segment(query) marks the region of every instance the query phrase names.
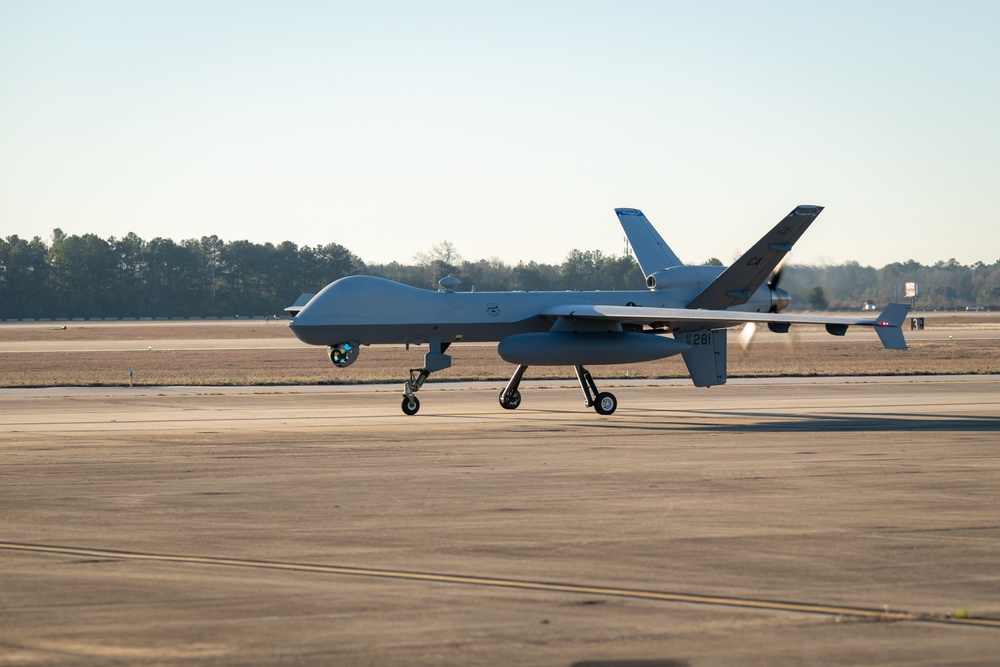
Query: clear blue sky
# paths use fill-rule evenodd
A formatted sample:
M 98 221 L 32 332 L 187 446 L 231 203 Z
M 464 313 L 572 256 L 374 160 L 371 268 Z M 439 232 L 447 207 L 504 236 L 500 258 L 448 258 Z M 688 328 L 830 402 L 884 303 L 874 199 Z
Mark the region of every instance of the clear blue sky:
M 792 259 L 799 263 L 858 261 L 876 266 L 913 259 L 926 263 L 954 257 L 963 263 L 1000 260 L 1000 2 L 628 2 L 251 2 L 0 0 L 0 235 L 49 238 L 54 227 L 72 234 L 184 238 L 215 234 L 226 240 L 343 244 L 369 262 L 404 261 L 446 239 L 466 258 L 561 262 L 571 248 L 621 252 L 623 244 L 613 207 L 641 207 L 682 259 L 695 264 L 715 255 L 727 263 L 798 203 L 828 207 L 798 245 Z

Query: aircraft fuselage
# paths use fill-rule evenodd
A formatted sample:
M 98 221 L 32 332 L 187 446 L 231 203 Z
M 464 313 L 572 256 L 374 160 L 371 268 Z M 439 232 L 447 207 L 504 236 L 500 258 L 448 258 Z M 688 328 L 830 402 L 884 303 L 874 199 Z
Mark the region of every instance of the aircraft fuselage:
M 471 292 L 435 291 L 416 288 L 373 276 L 349 276 L 329 284 L 306 304 L 289 325 L 295 335 L 305 343 L 316 345 L 336 345 L 345 341 L 355 341 L 362 344 L 421 344 L 435 338 L 444 343 L 463 342 L 496 342 L 515 334 L 551 331 L 552 320 L 539 315 L 548 308 L 570 304 L 672 308 L 684 308 L 686 301 L 724 270 L 720 267 L 677 267 L 670 271 L 677 276 L 668 289 L 653 291 Z M 732 309 L 747 312 L 766 312 L 771 304 L 770 290 L 763 285 L 746 304 Z M 603 323 L 586 331 L 614 331 L 612 323 Z

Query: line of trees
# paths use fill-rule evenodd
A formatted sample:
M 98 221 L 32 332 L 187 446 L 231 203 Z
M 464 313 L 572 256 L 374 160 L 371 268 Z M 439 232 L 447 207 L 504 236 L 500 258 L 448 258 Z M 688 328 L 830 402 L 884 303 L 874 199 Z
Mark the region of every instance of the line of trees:
M 644 290 L 644 276 L 631 255 L 607 255 L 598 250 L 572 250 L 561 264 L 542 264 L 531 261 L 511 265 L 496 258 L 465 261 L 449 241 L 434 245 L 429 252 L 418 253 L 411 264 L 367 264 L 342 245 L 300 246 L 290 242 L 257 244 L 245 240 L 225 242 L 214 235 L 180 241 L 158 238 L 146 241 L 132 232 L 122 238 L 103 239 L 93 234 L 68 235 L 56 228 L 49 244 L 37 237 L 27 240 L 14 235 L 0 241 L 0 319 L 155 317 L 223 317 L 277 314 L 304 292 L 313 292 L 341 277 L 354 274 L 376 275 L 419 287 L 435 288 L 439 279 L 450 274 L 462 280 L 462 288 L 482 291 L 519 290 Z M 855 309 L 869 299 L 881 304 L 902 299 L 904 282 L 918 282 L 921 293 L 916 305 L 923 308 L 961 308 L 974 303 L 994 308 L 1000 305 L 1000 263 L 962 266 L 953 259 L 928 266 L 912 261 L 876 269 L 853 262 L 835 266 L 788 266 L 780 284 L 792 294 L 794 308 Z M 714 257 L 706 263 L 721 265 Z
M 160 317 L 223 317 L 278 314 L 304 292 L 315 292 L 338 278 L 355 274 L 376 275 L 419 287 L 436 288 L 438 279 L 451 274 L 461 279 L 465 289 L 496 290 L 633 289 L 644 284 L 641 272 L 631 256 L 607 256 L 599 251 L 572 251 L 562 265 L 522 264 L 513 267 L 497 259 L 464 261 L 448 241 L 435 245 L 429 253 L 418 253 L 413 264 L 367 264 L 342 245 L 300 246 L 290 242 L 257 244 L 245 240 L 225 242 L 213 235 L 179 242 L 158 237 L 147 242 L 132 232 L 122 238 L 103 239 L 93 234 L 69 235 L 56 228 L 49 244 L 37 237 L 27 240 L 14 235 L 0 241 L 0 319 Z
M 790 291 L 793 307 L 846 310 L 860 308 L 865 301 L 872 300 L 878 307 L 893 302 L 909 302 L 905 295 L 905 283 L 916 282 L 920 294 L 914 301 L 916 308 L 950 310 L 979 305 L 992 310 L 1000 307 L 1000 259 L 990 265 L 978 261 L 970 266 L 959 264 L 954 258 L 925 266 L 913 260 L 902 263 L 892 263 L 878 269 L 851 261 L 841 265 L 817 266 L 790 265 L 781 280 L 781 287 Z

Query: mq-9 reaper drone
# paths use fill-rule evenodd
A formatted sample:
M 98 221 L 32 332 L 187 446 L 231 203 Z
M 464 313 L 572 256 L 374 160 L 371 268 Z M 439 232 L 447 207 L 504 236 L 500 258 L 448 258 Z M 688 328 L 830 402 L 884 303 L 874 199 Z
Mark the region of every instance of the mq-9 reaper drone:
M 831 335 L 842 336 L 852 324 L 874 328 L 885 348 L 906 350 L 902 327 L 910 306 L 890 303 L 875 319 L 781 314 L 790 303 L 788 292 L 778 287 L 778 265 L 823 209 L 819 206 L 799 205 L 729 267 L 683 265 L 639 209 L 615 209 L 646 279 L 647 291 L 484 292 L 457 292 L 458 279 L 443 278 L 439 292 L 421 289 L 372 276 L 350 276 L 335 281 L 315 295 L 304 294 L 288 310 L 294 317 L 288 326 L 304 343 L 328 346 L 330 359 L 336 367 L 347 367 L 357 359 L 361 345 L 398 344 L 428 344 L 422 368 L 412 369 L 403 389 L 402 411 L 408 415 L 416 414 L 420 405 L 416 393 L 431 374 L 450 367 L 449 345 L 460 342 L 497 342 L 500 358 L 518 366 L 498 399 L 504 409 L 516 409 L 521 403 L 519 384 L 528 366 L 573 365 L 588 406 L 601 415 L 611 415 L 618 406 L 614 394 L 600 391 L 586 366 L 644 362 L 681 354 L 695 386 L 707 387 L 726 383 L 727 328 L 744 325 L 740 339 L 745 345 L 759 323 L 776 333 L 787 333 L 793 324 L 822 324 Z

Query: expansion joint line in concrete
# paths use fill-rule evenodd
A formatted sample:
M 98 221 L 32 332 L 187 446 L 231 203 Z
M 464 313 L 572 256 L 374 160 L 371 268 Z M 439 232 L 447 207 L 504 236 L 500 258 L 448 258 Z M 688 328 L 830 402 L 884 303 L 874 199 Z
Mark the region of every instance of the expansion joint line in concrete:
M 558 592 L 744 608 L 817 614 L 868 620 L 875 622 L 893 622 L 906 621 L 1000 628 L 1000 619 L 924 613 L 855 607 L 672 592 L 653 591 L 552 582 L 541 582 L 446 574 L 426 573 L 316 564 L 308 564 L 215 557 L 159 554 L 76 547 L 0 542 L 0 549 L 15 551 L 139 561 L 254 568 L 272 570 L 372 577 L 388 579 L 470 585 L 532 591 Z

